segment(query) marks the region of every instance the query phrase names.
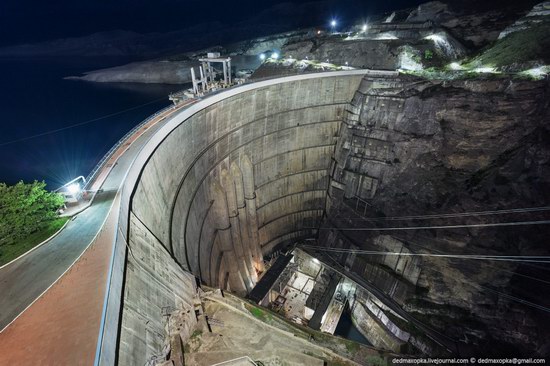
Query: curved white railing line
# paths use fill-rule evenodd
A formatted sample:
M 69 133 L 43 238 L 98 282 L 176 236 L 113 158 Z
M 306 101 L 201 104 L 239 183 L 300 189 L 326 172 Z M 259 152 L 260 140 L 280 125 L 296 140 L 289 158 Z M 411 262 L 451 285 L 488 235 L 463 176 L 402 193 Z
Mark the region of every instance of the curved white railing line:
M 121 138 L 111 148 L 102 158 L 96 165 L 92 171 L 88 175 L 85 179 L 85 185 L 82 189 L 88 189 L 91 185 L 97 174 L 102 168 L 105 162 L 109 160 L 117 149 L 122 145 L 141 128 L 155 118 L 173 108 L 173 105 L 170 105 L 162 109 L 149 116 L 139 123 L 129 131 Z

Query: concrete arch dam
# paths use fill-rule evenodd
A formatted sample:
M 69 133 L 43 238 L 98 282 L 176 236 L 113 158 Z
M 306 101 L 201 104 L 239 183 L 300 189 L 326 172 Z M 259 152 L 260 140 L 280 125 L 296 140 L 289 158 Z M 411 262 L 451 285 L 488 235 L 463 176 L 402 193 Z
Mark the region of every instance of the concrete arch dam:
M 373 72 L 359 70 L 289 77 L 254 83 L 213 95 L 186 109 L 178 112 L 151 138 L 136 158 L 123 184 L 117 241 L 105 314 L 105 324 L 102 330 L 100 362 L 109 363 L 117 356 L 119 364 L 142 364 L 162 349 L 164 328 L 163 312 L 191 305 L 196 278 L 209 285 L 228 289 L 240 295 L 248 293 L 257 281 L 257 274 L 264 270 L 262 256 L 271 253 L 274 249 L 304 238 L 313 237 L 326 209 L 327 194 L 339 132 L 347 110 L 365 75 Z

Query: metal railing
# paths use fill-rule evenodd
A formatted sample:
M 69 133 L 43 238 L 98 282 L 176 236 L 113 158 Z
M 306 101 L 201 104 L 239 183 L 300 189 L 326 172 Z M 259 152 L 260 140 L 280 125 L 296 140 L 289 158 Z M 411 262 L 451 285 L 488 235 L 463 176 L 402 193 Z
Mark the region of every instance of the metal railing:
M 134 127 L 128 132 L 114 145 L 111 148 L 96 165 L 92 171 L 88 175 L 85 179 L 85 185 L 83 189 L 87 190 L 91 185 L 97 174 L 103 166 L 105 162 L 109 160 L 117 149 L 128 141 L 128 139 L 132 136 L 141 128 L 155 118 L 175 107 L 174 105 L 170 105 L 162 109 L 149 116 L 142 121 Z

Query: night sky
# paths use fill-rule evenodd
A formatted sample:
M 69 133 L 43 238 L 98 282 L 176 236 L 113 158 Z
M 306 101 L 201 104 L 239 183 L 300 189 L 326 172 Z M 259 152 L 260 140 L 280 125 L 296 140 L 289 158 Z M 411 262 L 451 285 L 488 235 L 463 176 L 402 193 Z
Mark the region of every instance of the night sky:
M 59 38 L 81 36 L 101 31 L 128 30 L 140 33 L 163 32 L 187 28 L 193 25 L 211 22 L 218 22 L 227 25 L 245 21 L 254 17 L 256 21 L 273 22 L 285 22 L 287 17 L 292 17 L 293 26 L 312 25 L 331 16 L 339 17 L 343 19 L 367 17 L 371 14 L 412 6 L 424 2 L 417 0 L 367 1 L 363 0 L 317 1 L 311 8 L 313 13 L 296 15 L 292 8 L 303 8 L 308 2 L 302 1 L 252 0 L 230 1 L 178 0 L 91 0 L 87 1 L 61 0 L 44 1 L 40 0 L 1 0 L 0 5 L 0 47 L 25 43 L 32 43 Z M 270 17 L 269 14 L 278 14 L 278 17 Z M 267 15 L 263 19 L 262 12 Z
M 68 57 L 58 55 L 55 48 L 48 45 L 56 59 L 22 56 L 27 58 L 0 58 L 0 65 L 4 74 L 0 79 L 0 152 L 0 182 L 13 183 L 21 179 L 27 181 L 44 179 L 54 187 L 81 174 L 86 175 L 109 148 L 126 132 L 143 119 L 168 103 L 166 96 L 174 90 L 167 86 L 140 85 L 136 86 L 99 85 L 62 80 L 65 75 L 77 75 L 86 71 L 123 64 L 134 60 L 157 56 L 153 53 L 129 56 L 123 59 Z M 93 33 L 123 30 L 144 34 L 153 32 L 162 33 L 182 30 L 182 34 L 189 34 L 189 28 L 207 29 L 209 34 L 199 47 L 208 47 L 228 40 L 227 33 L 238 32 L 232 41 L 253 38 L 275 32 L 311 26 L 327 26 L 331 18 L 338 19 L 341 24 L 365 20 L 374 15 L 416 6 L 425 0 L 362 0 L 329 0 L 317 2 L 264 0 L 223 1 L 187 0 L 51 0 L 0 0 L 0 48 L 89 35 Z M 97 120 L 97 122 L 18 142 L 20 139 L 77 124 L 88 120 Z M 124 109 L 132 109 L 129 113 L 117 114 Z M 179 37 L 177 42 L 185 42 L 186 37 Z M 153 100 L 161 100 L 155 104 L 149 104 Z M 99 118 L 115 114 L 109 118 Z

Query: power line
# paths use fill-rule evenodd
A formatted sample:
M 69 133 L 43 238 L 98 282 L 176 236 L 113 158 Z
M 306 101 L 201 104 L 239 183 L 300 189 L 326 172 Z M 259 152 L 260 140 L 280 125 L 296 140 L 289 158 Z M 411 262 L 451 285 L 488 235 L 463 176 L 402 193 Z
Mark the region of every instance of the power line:
M 329 258 L 335 264 L 327 266 L 347 277 L 371 294 L 380 299 L 385 298 L 391 304 L 391 303 L 405 313 L 408 316 L 404 318 L 413 319 L 407 321 L 411 322 L 420 328 L 429 337 L 433 340 L 440 345 L 449 349 L 447 345 L 440 343 L 442 337 L 456 344 L 456 340 L 446 335 L 441 333 L 437 330 L 421 321 L 420 321 L 408 312 L 402 309 L 402 307 L 390 296 L 384 293 L 370 282 L 365 280 L 365 284 L 366 282 L 376 290 L 381 293 L 382 297 L 378 295 L 370 289 L 346 274 L 353 273 L 353 272 L 346 270 L 336 259 L 331 256 L 327 254 L 324 258 Z M 428 333 L 436 334 L 441 338 L 437 339 Z M 392 306 L 385 303 L 391 310 Z M 339 270 L 332 266 L 340 267 L 340 270 Z M 395 308 L 391 311 L 395 312 Z
M 422 215 L 399 216 L 383 217 L 378 217 L 372 218 L 368 217 L 356 218 L 335 218 L 342 220 L 355 220 L 378 221 L 391 221 L 414 220 L 436 219 L 441 218 L 469 217 L 472 216 L 481 216 L 498 215 L 514 213 L 520 213 L 537 212 L 550 211 L 550 206 L 546 206 L 542 207 L 534 207 L 524 208 L 508 209 L 485 211 L 477 211 L 457 213 L 438 214 Z
M 515 301 L 534 308 L 547 312 L 550 312 L 550 308 L 549 308 L 545 306 L 534 303 L 531 302 L 512 295 L 507 294 L 502 292 L 485 286 L 479 285 L 475 285 L 471 283 L 469 283 L 470 285 L 479 289 L 480 288 L 484 289 L 502 296 L 510 300 Z
M 424 250 L 428 252 L 435 252 L 441 254 L 446 254 L 440 250 L 429 248 L 414 242 L 407 238 L 399 237 L 394 234 L 390 235 L 390 236 L 399 241 L 404 242 L 412 246 L 415 246 Z M 522 263 L 522 265 L 537 269 L 538 270 L 549 271 L 550 268 L 542 267 L 536 264 L 530 263 Z M 423 240 L 433 241 L 438 239 L 428 237 L 419 233 L 415 233 L 415 237 L 416 236 Z M 539 280 L 546 283 L 550 283 L 549 282 L 533 277 L 525 275 L 511 271 L 507 271 L 509 272 L 517 274 L 522 276 L 531 278 Z M 500 270 L 504 270 L 497 267 L 493 265 L 493 267 Z M 469 254 L 475 254 L 474 252 Z
M 518 302 L 527 306 L 529 306 L 546 312 L 550 312 L 550 308 L 519 298 L 515 296 L 504 293 L 494 289 L 477 284 L 472 283 L 468 281 L 462 282 L 465 283 L 477 289 L 477 290 L 484 289 L 502 296 L 510 300 Z M 311 249 L 318 249 L 321 247 L 309 246 L 300 246 L 303 247 L 308 247 Z M 329 255 L 327 256 L 337 263 L 339 263 Z M 439 273 L 443 275 L 443 272 L 435 270 Z
M 499 267 L 491 264 L 486 264 L 489 266 L 499 271 L 510 273 L 513 275 L 515 275 L 531 279 L 540 282 L 547 284 L 550 284 L 550 281 L 536 277 Z M 431 248 L 427 248 L 424 246 L 414 242 L 406 238 L 396 237 L 392 235 L 393 238 L 406 244 L 410 246 L 414 246 L 420 248 L 429 252 L 432 251 L 441 254 L 445 254 L 441 251 L 436 249 Z M 544 268 L 540 268 L 533 264 L 523 262 L 522 265 L 534 267 L 538 269 L 546 269 Z M 429 238 L 423 237 L 427 240 L 434 240 Z
M 154 100 L 143 104 L 132 107 L 116 112 L 98 117 L 88 120 L 56 129 L 51 130 L 21 138 L 13 140 L 0 143 L 0 147 L 36 138 L 63 131 L 69 129 L 81 126 L 105 119 L 125 113 L 134 110 L 144 107 L 144 106 L 159 102 L 160 101 L 166 99 L 165 97 Z
M 318 247 L 309 245 L 303 245 L 299 247 L 311 249 L 317 251 L 322 251 L 344 253 L 379 255 L 401 256 L 422 257 L 432 257 L 464 259 L 483 260 L 505 261 L 518 262 L 550 263 L 550 256 L 512 256 L 490 255 L 474 255 L 444 254 L 422 253 L 406 253 L 400 252 L 374 251 L 353 249 Z
M 543 225 L 550 224 L 550 220 L 540 220 L 538 221 L 527 221 L 515 222 L 493 223 L 473 224 L 451 225 L 420 226 L 404 227 L 375 228 L 366 228 L 362 227 L 358 228 L 324 227 L 307 227 L 304 229 L 327 230 L 352 231 L 390 231 L 411 230 L 434 229 L 453 229 L 458 228 L 481 227 L 499 227 L 514 226 L 537 225 Z

